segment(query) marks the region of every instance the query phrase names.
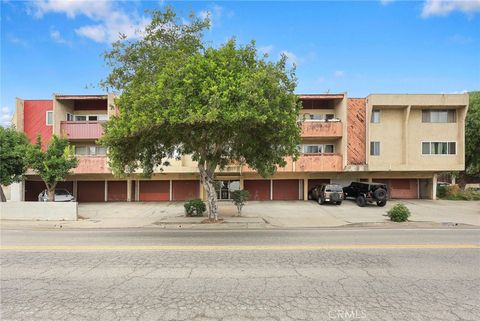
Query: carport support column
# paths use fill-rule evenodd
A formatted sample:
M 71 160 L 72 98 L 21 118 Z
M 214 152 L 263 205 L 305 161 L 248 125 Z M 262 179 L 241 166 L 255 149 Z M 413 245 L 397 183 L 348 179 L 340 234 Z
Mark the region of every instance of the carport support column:
M 270 179 L 270 200 L 273 200 L 273 181 L 274 180 Z
M 432 199 L 434 200 L 436 199 L 437 187 L 437 176 L 436 172 L 433 176 L 432 181 Z
M 199 197 L 201 200 L 205 200 L 204 189 L 203 185 L 200 179 L 199 181 L 199 193 L 200 191 L 199 195 L 200 193 Z
M 108 180 L 105 180 L 105 182 L 104 187 L 105 185 L 104 194 L 104 201 L 107 202 L 108 200 Z
M 243 190 L 244 188 L 244 178 L 242 177 L 240 177 L 239 183 L 240 187 L 239 185 L 240 190 Z
M 131 189 L 132 181 L 131 179 L 127 179 L 127 202 L 131 202 L 132 201 L 131 198 Z
M 173 199 L 173 185 L 172 180 L 169 180 L 169 201 L 172 201 Z
M 303 181 L 303 200 L 308 201 L 308 178 L 304 178 Z

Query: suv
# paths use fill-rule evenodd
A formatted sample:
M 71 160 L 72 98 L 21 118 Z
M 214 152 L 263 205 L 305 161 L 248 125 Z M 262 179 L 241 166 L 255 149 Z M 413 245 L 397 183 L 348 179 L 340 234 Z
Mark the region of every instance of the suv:
M 387 201 L 388 196 L 387 191 L 387 185 L 382 183 L 364 182 L 352 182 L 349 186 L 343 188 L 344 198 L 354 198 L 358 206 L 363 207 L 367 204 L 367 202 L 371 203 L 376 202 L 377 205 L 381 207 L 385 206 Z
M 75 197 L 67 190 L 62 188 L 56 188 L 55 190 L 54 201 L 57 202 L 66 202 L 75 201 Z M 48 200 L 48 194 L 46 188 L 45 190 L 41 192 L 38 196 L 38 201 L 43 202 L 47 202 Z
M 333 184 L 321 184 L 323 185 L 318 185 L 313 188 L 309 192 L 309 199 L 313 199 L 318 201 L 318 203 L 322 205 L 326 202 L 330 202 L 339 205 L 341 205 L 343 198 L 343 191 L 341 186 Z

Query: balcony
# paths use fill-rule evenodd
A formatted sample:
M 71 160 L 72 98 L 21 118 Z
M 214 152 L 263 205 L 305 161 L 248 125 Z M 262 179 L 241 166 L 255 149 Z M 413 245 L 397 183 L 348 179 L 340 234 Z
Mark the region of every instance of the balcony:
M 103 130 L 102 121 L 61 121 L 61 134 L 66 136 L 69 140 L 95 140 L 100 138 L 103 134 Z
M 337 138 L 342 137 L 342 123 L 338 121 L 336 122 L 311 121 L 306 121 L 302 123 L 302 127 L 301 134 L 302 138 L 315 138 L 320 137 L 324 138 L 328 137 L 333 138 Z
M 325 153 L 321 154 L 302 154 L 297 161 L 295 165 L 295 172 L 338 172 L 342 171 L 342 155 L 334 153 Z
M 79 160 L 79 164 L 73 171 L 74 174 L 107 174 L 111 173 L 110 169 L 109 169 L 106 156 L 76 156 Z
M 285 173 L 288 172 L 339 172 L 343 170 L 342 158 L 342 154 L 330 153 L 326 153 L 320 154 L 317 153 L 313 154 L 302 154 L 295 163 L 290 156 L 285 159 L 287 163 L 285 167 L 278 167 L 277 172 Z M 253 169 L 245 165 L 242 169 L 242 173 L 251 173 L 255 172 Z

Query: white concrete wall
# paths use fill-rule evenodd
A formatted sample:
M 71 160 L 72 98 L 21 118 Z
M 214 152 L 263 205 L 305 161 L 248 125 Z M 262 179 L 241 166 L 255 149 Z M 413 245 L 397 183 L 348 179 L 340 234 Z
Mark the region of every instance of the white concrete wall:
M 10 201 L 8 202 L 0 203 L 0 219 L 19 220 L 77 220 L 77 202 L 20 202 Z

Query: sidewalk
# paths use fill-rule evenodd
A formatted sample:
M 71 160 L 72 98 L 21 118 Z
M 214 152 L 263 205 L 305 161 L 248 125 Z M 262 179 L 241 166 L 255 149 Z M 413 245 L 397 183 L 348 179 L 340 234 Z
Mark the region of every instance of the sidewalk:
M 189 228 L 214 229 L 318 228 L 348 227 L 363 228 L 413 228 L 417 227 L 432 228 L 442 228 L 455 226 L 480 227 L 480 202 L 453 201 L 409 200 L 392 200 L 383 208 L 372 205 L 361 208 L 351 201 L 346 200 L 341 206 L 327 204 L 322 206 L 312 201 L 268 201 L 262 202 L 256 201 L 248 202 L 244 208 L 241 217 L 236 216 L 236 209 L 231 202 L 219 202 L 219 217 L 224 220 L 215 224 L 203 222 L 207 217 L 185 217 L 183 203 L 179 202 L 144 203 L 96 203 L 79 205 L 79 221 L 22 221 L 4 220 L 0 221 L 1 227 L 5 229 L 14 229 L 18 228 L 31 229 L 39 228 L 44 229 L 84 229 L 143 228 L 185 229 Z M 391 223 L 385 213 L 397 202 L 403 203 L 413 212 L 408 223 Z

